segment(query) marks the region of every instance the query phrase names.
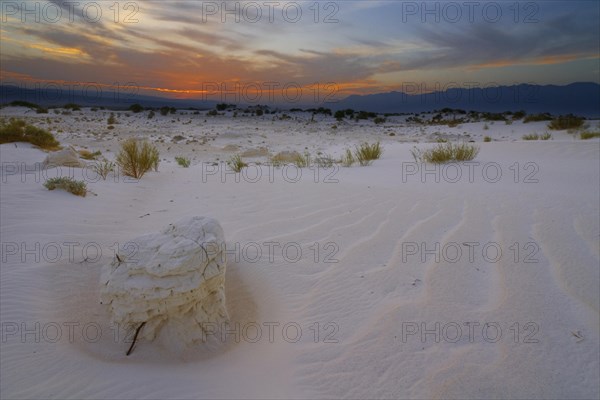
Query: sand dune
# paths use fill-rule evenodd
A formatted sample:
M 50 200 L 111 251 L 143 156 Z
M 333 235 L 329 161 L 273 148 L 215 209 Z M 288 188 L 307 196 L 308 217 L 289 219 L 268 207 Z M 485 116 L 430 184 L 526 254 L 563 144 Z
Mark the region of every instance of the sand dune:
M 48 192 L 34 176 L 7 175 L 6 163 L 34 164 L 43 160 L 46 154 L 25 144 L 0 146 L 4 174 L 0 193 L 2 242 L 48 250 L 35 262 L 34 255 L 10 254 L 3 248 L 1 287 L 3 398 L 556 398 L 595 398 L 599 397 L 600 299 L 599 141 L 576 141 L 568 133 L 557 133 L 553 141 L 528 143 L 517 140 L 536 125 L 497 126 L 498 142 L 480 143 L 479 166 L 495 162 L 503 175 L 497 182 L 477 168 L 472 182 L 402 174 L 416 140 L 425 141 L 414 127 L 393 126 L 398 136 L 383 135 L 380 129 L 353 127 L 319 141 L 318 136 L 330 123 L 319 123 L 313 134 L 300 127 L 288 137 L 265 121 L 260 127 L 265 138 L 240 139 L 239 132 L 254 126 L 237 125 L 210 146 L 217 150 L 234 143 L 242 150 L 267 143 L 271 151 L 317 149 L 336 155 L 349 144 L 382 139 L 385 155 L 370 167 L 339 168 L 329 184 L 306 168 L 298 183 L 287 182 L 280 169 L 260 168 L 263 178 L 254 184 L 227 174 L 225 182 L 213 175 L 203 178 L 204 161 L 216 161 L 222 153 L 196 146 L 197 159 L 189 170 L 177 166 L 172 160 L 185 146 L 164 151 L 159 173 L 150 173 L 137 183 L 109 180 L 87 184 L 95 194 L 82 199 L 60 191 Z M 239 343 L 232 334 L 178 354 L 168 350 L 168 337 L 138 343 L 132 356 L 125 358 L 125 333 L 110 325 L 108 313 L 99 303 L 98 286 L 100 267 L 114 256 L 114 245 L 189 215 L 209 215 L 221 221 L 228 242 L 227 301 L 234 328 L 238 323 Z M 64 141 L 95 148 L 117 148 L 116 139 L 105 139 L 101 146 L 79 134 L 64 133 Z M 64 253 L 52 263 L 51 243 L 57 243 Z M 221 130 L 228 119 L 203 128 Z M 68 258 L 66 241 L 75 243 L 73 256 Z M 471 124 L 468 132 L 483 132 L 480 124 Z

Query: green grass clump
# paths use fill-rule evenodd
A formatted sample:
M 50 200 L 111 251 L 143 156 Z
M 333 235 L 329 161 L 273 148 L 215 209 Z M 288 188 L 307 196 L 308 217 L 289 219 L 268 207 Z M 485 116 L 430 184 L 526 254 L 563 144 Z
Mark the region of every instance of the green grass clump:
M 584 140 L 588 140 L 594 138 L 600 138 L 600 132 L 591 132 L 587 131 L 585 132 L 581 132 L 580 135 L 580 139 Z
M 0 122 L 0 144 L 18 142 L 26 142 L 37 146 L 45 150 L 56 150 L 60 149 L 60 144 L 51 133 L 43 129 L 27 124 L 24 120 L 18 119 L 10 119 L 8 123 Z
M 584 119 L 576 116 L 572 114 L 567 114 L 569 115 L 560 116 L 551 121 L 548 125 L 548 128 L 552 130 L 559 130 L 576 129 L 582 127 L 584 123 Z
M 423 151 L 415 147 L 411 152 L 417 162 L 426 162 L 438 164 L 459 161 L 471 161 L 478 155 L 479 149 L 477 146 L 466 143 L 456 144 L 450 143 L 446 143 L 435 146 L 436 147 Z
M 85 197 L 87 193 L 87 186 L 85 182 L 75 180 L 69 177 L 58 177 L 47 180 L 43 185 L 49 190 L 61 189 L 71 193 L 78 196 Z
M 183 157 L 175 157 L 175 159 L 178 164 L 179 165 L 185 168 L 187 168 L 190 166 L 191 162 L 189 158 Z
M 379 159 L 383 153 L 383 149 L 378 142 L 372 144 L 364 143 L 359 146 L 355 147 L 354 155 L 356 159 L 361 166 L 366 166 L 371 165 L 373 161 Z
M 121 149 L 116 159 L 116 161 L 124 175 L 139 179 L 147 172 L 153 168 L 157 171 L 159 162 L 159 152 L 155 146 L 146 141 L 139 142 L 134 139 L 128 139 L 121 144 Z
M 232 170 L 237 173 L 241 172 L 242 169 L 248 166 L 248 164 L 243 161 L 240 155 L 235 155 L 231 157 L 231 158 L 227 163 Z

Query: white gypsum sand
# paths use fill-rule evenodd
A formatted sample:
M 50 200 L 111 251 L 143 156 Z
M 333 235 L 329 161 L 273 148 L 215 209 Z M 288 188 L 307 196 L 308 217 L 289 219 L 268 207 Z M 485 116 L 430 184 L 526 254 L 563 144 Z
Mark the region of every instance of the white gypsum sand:
M 147 119 L 145 114 L 114 113 L 119 122 L 111 132 L 105 128 L 110 112 L 85 110 L 51 117 L 54 122 L 42 124 L 46 117 L 22 108 L 4 108 L 2 117 L 21 116 L 53 131 L 63 145 L 69 144 L 115 158 L 119 139 L 133 135 L 151 139 L 161 150 L 160 172 L 149 172 L 137 183 L 115 176 L 87 184 L 92 193 L 85 198 L 43 188 L 43 180 L 59 172 L 34 168 L 47 154 L 27 144 L 1 144 L 2 178 L 0 194 L 2 253 L 0 304 L 2 323 L 1 398 L 583 398 L 599 397 L 599 321 L 600 148 L 598 139 L 583 141 L 564 131 L 552 131 L 552 141 L 521 141 L 523 134 L 546 132 L 546 123 L 488 123 L 469 123 L 456 127 L 411 125 L 398 116 L 379 126 L 370 121 L 340 123 L 322 115 L 312 124 L 308 113 L 296 113 L 291 120 L 273 121 L 273 116 L 234 118 L 187 114 Z M 170 351 L 165 337 L 150 342 L 140 338 L 132 356 L 124 356 L 132 335 L 111 323 L 109 311 L 100 303 L 99 282 L 101 267 L 113 260 L 115 249 L 135 236 L 158 231 L 170 223 L 196 214 L 217 218 L 227 235 L 228 259 L 225 289 L 232 329 L 181 354 Z M 266 147 L 274 155 L 280 150 L 341 155 L 345 148 L 364 142 L 381 141 L 385 154 L 371 166 L 320 170 L 287 168 L 252 167 L 239 176 L 217 164 L 242 151 Z M 470 138 L 482 149 L 473 165 L 435 168 L 413 163 L 410 149 L 433 147 L 437 132 L 454 140 Z M 191 168 L 177 166 L 175 155 L 192 158 Z M 62 168 L 81 180 L 85 170 Z M 263 156 L 245 161 L 269 161 Z M 487 134 L 495 141 L 482 143 Z

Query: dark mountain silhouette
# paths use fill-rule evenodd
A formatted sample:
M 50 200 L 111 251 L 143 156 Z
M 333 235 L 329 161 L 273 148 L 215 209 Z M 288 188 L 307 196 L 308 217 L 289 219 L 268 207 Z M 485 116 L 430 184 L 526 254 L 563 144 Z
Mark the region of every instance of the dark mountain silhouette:
M 492 112 L 516 111 L 523 110 L 530 113 L 574 114 L 591 118 L 596 117 L 600 118 L 600 84 L 587 82 L 570 84 L 565 86 L 524 84 L 483 88 L 456 88 L 424 94 L 414 94 L 402 92 L 393 92 L 368 95 L 353 95 L 339 101 L 322 105 L 335 110 L 350 109 L 382 113 L 410 113 L 431 111 L 446 108 Z M 118 109 L 125 109 L 136 102 L 145 107 L 163 107 L 210 109 L 215 107 L 216 101 L 189 99 L 175 99 L 164 97 L 131 94 L 124 90 L 119 93 L 107 90 L 100 93 L 93 90 L 63 90 L 51 87 L 43 89 L 27 89 L 4 84 L 0 89 L 0 104 L 6 104 L 16 100 L 26 101 L 45 106 L 61 106 L 68 103 L 74 103 L 84 106 L 101 106 Z M 283 107 L 298 107 L 302 105 L 279 104 Z
M 573 83 L 565 86 L 547 85 L 542 86 L 526 84 L 485 88 L 458 88 L 424 94 L 414 94 L 399 92 L 395 92 L 367 95 L 356 95 L 350 96 L 338 102 L 329 104 L 332 109 L 350 109 L 384 113 L 406 113 L 430 111 L 447 108 L 493 112 L 513 111 L 524 110 L 529 113 L 548 112 L 554 114 L 565 114 L 569 113 L 589 117 L 600 117 L 600 85 L 595 83 Z

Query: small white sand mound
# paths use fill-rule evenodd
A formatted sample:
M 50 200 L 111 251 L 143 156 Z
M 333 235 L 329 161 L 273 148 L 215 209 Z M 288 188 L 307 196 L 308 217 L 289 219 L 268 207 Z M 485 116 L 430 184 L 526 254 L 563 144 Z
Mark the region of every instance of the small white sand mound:
M 85 162 L 81 161 L 77 152 L 73 147 L 70 146 L 66 148 L 57 152 L 50 153 L 46 158 L 43 163 L 44 166 L 49 167 L 65 166 L 72 167 L 77 167 L 82 168 L 86 166 Z
M 225 303 L 224 285 L 226 264 L 224 234 L 220 225 L 215 219 L 204 217 L 191 217 L 170 225 L 159 233 L 143 235 L 125 244 L 122 251 L 111 264 L 103 267 L 101 278 L 101 302 L 109 306 L 114 323 L 136 329 L 145 322 L 139 336 L 152 341 L 163 327 L 168 327 L 168 333 L 178 336 L 177 341 L 189 345 L 203 338 L 203 329 L 209 324 L 219 325 L 228 319 Z

